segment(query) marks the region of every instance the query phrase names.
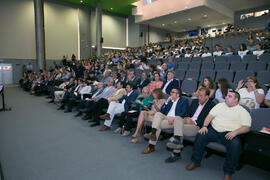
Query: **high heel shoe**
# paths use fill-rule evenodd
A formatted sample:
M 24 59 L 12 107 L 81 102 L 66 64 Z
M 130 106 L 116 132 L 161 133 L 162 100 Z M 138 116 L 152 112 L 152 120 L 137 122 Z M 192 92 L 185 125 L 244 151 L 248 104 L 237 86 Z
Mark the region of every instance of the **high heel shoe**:
M 137 143 L 141 143 L 142 140 L 140 136 L 136 136 L 138 137 L 133 137 L 130 141 L 130 143 L 136 144 Z

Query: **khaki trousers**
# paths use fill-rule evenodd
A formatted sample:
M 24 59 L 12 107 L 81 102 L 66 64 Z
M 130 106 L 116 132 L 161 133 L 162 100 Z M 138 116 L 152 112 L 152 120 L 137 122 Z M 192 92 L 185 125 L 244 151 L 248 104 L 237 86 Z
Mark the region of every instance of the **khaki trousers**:
M 175 117 L 174 122 L 171 126 L 168 121 L 168 117 L 165 115 L 159 112 L 155 113 L 152 124 L 152 128 L 153 128 L 157 129 L 156 134 L 157 140 L 159 136 L 162 129 L 165 129 L 174 128 L 174 135 L 182 137 L 185 136 L 195 136 L 197 133 L 199 129 L 199 127 L 195 125 L 185 124 L 184 125 L 184 120 L 182 117 L 178 116 Z M 149 140 L 149 143 L 153 145 L 156 145 L 157 141 L 155 141 Z M 183 137 L 181 140 L 183 141 Z

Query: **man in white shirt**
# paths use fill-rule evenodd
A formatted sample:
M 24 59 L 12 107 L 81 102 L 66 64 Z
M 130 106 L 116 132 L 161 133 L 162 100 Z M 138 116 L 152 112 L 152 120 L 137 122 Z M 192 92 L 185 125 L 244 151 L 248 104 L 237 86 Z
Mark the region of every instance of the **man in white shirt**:
M 161 131 L 161 129 L 168 128 L 173 128 L 175 123 L 177 123 L 182 120 L 187 110 L 188 106 L 188 101 L 185 97 L 181 97 L 181 90 L 178 88 L 173 88 L 171 91 L 170 96 L 165 103 L 161 108 L 160 112 L 155 113 L 154 118 L 153 116 L 152 131 L 148 134 L 150 141 L 149 139 L 149 144 L 142 152 L 142 154 L 148 154 L 154 151 L 155 151 L 155 146 L 157 142 L 157 140 Z M 174 134 L 180 136 L 179 132 L 180 132 L 178 129 L 174 129 Z
M 205 47 L 204 52 L 201 56 L 202 58 L 212 56 L 212 55 L 209 51 L 209 47 Z
M 81 88 L 77 91 L 79 92 L 74 92 L 74 98 L 69 99 L 69 101 L 67 105 L 67 110 L 64 111 L 64 113 L 67 113 L 72 111 L 72 108 L 75 100 L 79 101 L 82 100 L 83 100 L 83 96 L 86 94 L 90 94 L 92 89 L 91 86 L 87 85 L 85 81 L 81 80 Z
M 256 49 L 257 50 L 253 51 L 253 55 L 256 55 L 257 57 L 257 58 L 263 54 L 264 52 L 264 50 L 262 50 L 262 45 L 259 43 L 256 44 Z
M 219 142 L 225 146 L 227 151 L 226 158 L 223 168 L 224 174 L 224 180 L 232 180 L 232 175 L 235 171 L 241 152 L 241 143 L 239 135 L 249 132 L 251 124 L 251 117 L 249 113 L 243 107 L 239 105 L 240 96 L 238 92 L 232 90 L 228 92 L 225 103 L 220 103 L 215 106 L 209 113 L 205 120 L 202 128 L 200 129 L 195 141 L 191 161 L 185 168 L 190 171 L 200 166 L 201 161 L 204 153 L 204 149 L 206 145 L 210 142 Z M 211 123 L 211 127 L 208 127 L 210 123 Z
M 221 50 L 221 46 L 217 44 L 216 43 L 215 49 L 216 49 L 213 53 L 214 58 L 215 57 L 218 56 L 222 56 L 223 55 L 223 51 Z

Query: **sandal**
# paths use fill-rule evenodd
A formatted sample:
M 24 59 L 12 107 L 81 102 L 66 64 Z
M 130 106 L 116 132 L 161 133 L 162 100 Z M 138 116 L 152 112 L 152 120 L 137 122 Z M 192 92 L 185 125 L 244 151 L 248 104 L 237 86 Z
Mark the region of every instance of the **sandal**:
M 133 137 L 130 141 L 130 143 L 136 144 L 137 143 L 141 143 L 142 140 L 140 136 L 136 136 L 138 137 Z

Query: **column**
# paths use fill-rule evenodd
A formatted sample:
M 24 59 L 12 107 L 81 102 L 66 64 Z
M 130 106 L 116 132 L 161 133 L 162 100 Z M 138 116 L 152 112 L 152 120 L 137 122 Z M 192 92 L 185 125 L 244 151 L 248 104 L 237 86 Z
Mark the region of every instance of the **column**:
M 44 21 L 44 0 L 34 0 L 34 4 L 35 20 L 35 25 L 36 43 L 36 57 L 37 69 L 46 69 L 45 50 L 45 40 Z
M 98 57 L 101 56 L 102 44 L 102 13 L 101 4 L 102 3 L 98 2 L 96 8 L 96 41 L 97 55 Z

